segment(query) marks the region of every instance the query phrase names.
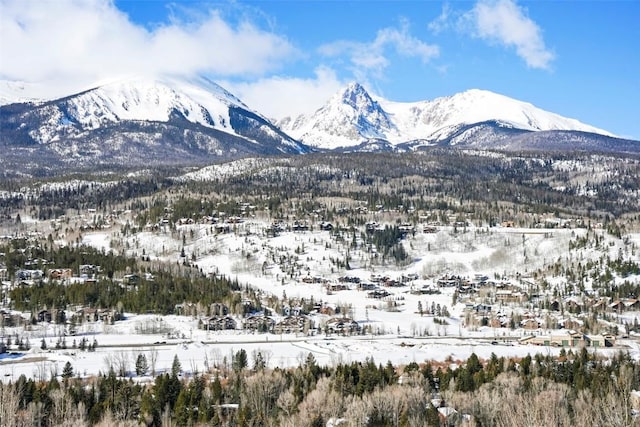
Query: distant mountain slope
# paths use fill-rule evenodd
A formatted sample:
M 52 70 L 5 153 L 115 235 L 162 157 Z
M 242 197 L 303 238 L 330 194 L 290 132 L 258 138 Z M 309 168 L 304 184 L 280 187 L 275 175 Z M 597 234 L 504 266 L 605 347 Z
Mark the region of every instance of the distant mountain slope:
M 67 97 L 40 103 L 18 103 L 0 107 L 0 146 L 8 152 L 8 157 L 20 158 L 27 146 L 32 153 L 62 164 L 77 163 L 85 164 L 119 162 L 126 159 L 130 164 L 198 162 L 210 162 L 217 159 L 224 160 L 250 155 L 294 154 L 307 152 L 308 148 L 285 134 L 258 113 L 251 110 L 237 98 L 216 84 L 206 79 L 187 80 L 166 77 L 153 79 L 135 78 L 118 81 Z
M 404 149 L 411 147 L 436 145 L 481 146 L 488 148 L 494 143 L 509 150 L 509 139 L 524 133 L 543 131 L 577 131 L 596 135 L 614 137 L 609 132 L 538 108 L 530 104 L 487 91 L 475 89 L 429 101 L 409 103 L 394 102 L 379 98 L 374 100 L 360 84 L 352 83 L 333 96 L 325 105 L 310 116 L 300 116 L 295 119 L 286 118 L 278 123 L 284 131 L 308 145 L 324 149 L 334 149 L 366 151 Z M 554 133 L 547 133 L 545 138 L 552 138 Z
M 188 79 L 166 76 L 128 78 L 109 82 L 72 95 L 45 101 L 16 102 L 0 106 L 0 175 L 55 173 L 62 168 L 72 169 L 103 168 L 124 165 L 135 168 L 139 166 L 208 164 L 247 157 L 299 154 L 317 150 L 356 151 L 360 152 L 413 151 L 436 146 L 448 147 L 511 150 L 571 150 L 640 153 L 640 142 L 620 139 L 603 130 L 540 109 L 530 104 L 483 90 L 471 90 L 448 97 L 411 103 L 394 102 L 372 96 L 358 83 L 348 84 L 312 115 L 284 119 L 275 125 L 217 84 L 205 78 Z M 36 93 L 55 93 L 56 87 L 40 92 L 42 85 L 0 81 L 0 104 L 10 99 L 32 99 Z
M 277 123 L 287 133 L 300 140 L 305 140 L 315 147 L 327 149 L 342 147 L 354 146 L 367 140 L 382 139 L 387 140 L 389 135 L 397 134 L 395 126 L 378 102 L 374 101 L 364 88 L 359 83 L 352 83 L 336 94 L 322 107 L 309 117 L 301 116 L 294 120 L 286 119 Z

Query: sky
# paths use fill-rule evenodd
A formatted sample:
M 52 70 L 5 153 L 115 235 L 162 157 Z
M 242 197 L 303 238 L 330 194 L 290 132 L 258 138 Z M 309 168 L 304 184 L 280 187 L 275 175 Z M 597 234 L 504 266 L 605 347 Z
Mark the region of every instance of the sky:
M 207 75 L 262 114 L 273 119 L 311 112 L 323 105 L 332 95 L 351 81 L 358 81 L 372 93 L 392 101 L 411 102 L 447 96 L 473 88 L 493 91 L 612 132 L 618 136 L 640 139 L 640 2 L 629 0 L 578 0 L 558 1 L 478 0 L 474 1 L 364 0 L 161 1 L 151 0 L 0 0 L 0 80 L 19 81 L 70 93 L 94 86 L 98 82 L 133 74 Z

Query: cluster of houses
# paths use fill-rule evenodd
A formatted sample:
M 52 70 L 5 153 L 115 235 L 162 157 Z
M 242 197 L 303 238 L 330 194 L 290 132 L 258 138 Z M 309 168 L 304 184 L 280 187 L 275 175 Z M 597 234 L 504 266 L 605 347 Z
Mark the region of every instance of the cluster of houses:
M 331 316 L 319 328 L 313 317 L 306 314 L 300 306 L 291 307 L 287 305 L 282 306 L 282 316 L 270 316 L 266 311 L 260 311 L 249 313 L 239 322 L 229 314 L 228 309 L 224 304 L 220 304 L 220 309 L 210 316 L 201 318 L 198 325 L 200 329 L 213 331 L 241 329 L 253 333 L 268 333 L 279 334 L 298 333 L 313 334 L 320 332 L 331 334 L 349 335 L 359 333 L 363 330 L 356 321 L 344 316 L 333 316 L 334 312 L 318 303 L 314 307 L 314 312 Z
M 466 302 L 466 308 L 467 314 L 465 323 L 494 328 L 519 328 L 530 332 L 535 338 L 528 337 L 523 343 L 547 345 L 601 347 L 613 345 L 615 328 L 605 321 L 591 322 L 583 321 L 584 300 L 573 297 L 569 297 L 562 300 L 555 300 L 548 304 L 548 308 L 538 308 L 527 310 L 521 310 L 508 315 L 499 300 L 497 306 L 481 303 Z M 630 301 L 626 304 L 617 300 L 608 304 L 600 304 L 595 306 L 606 310 L 613 311 L 617 309 L 636 307 L 636 302 Z M 593 330 L 597 331 L 604 330 L 612 332 L 612 335 L 584 335 Z M 547 336 L 540 334 L 544 331 L 559 331 Z M 573 338 L 566 338 L 566 334 L 570 334 Z
M 374 275 L 370 277 L 370 282 L 362 281 L 359 277 L 351 276 L 343 276 L 339 278 L 337 282 L 331 282 L 323 278 L 311 277 L 302 278 L 303 283 L 322 283 L 329 294 L 335 292 L 357 289 L 359 291 L 366 291 L 369 298 L 383 299 L 394 294 L 382 288 L 398 288 L 407 286 L 408 283 L 418 279 L 418 274 L 412 274 L 402 275 L 397 279 L 392 279 L 388 276 Z
M 21 313 L 2 309 L 0 312 L 0 327 L 22 327 L 33 324 L 46 323 L 65 325 L 69 327 L 69 331 L 73 333 L 74 326 L 87 323 L 102 322 L 106 324 L 114 324 L 115 322 L 123 319 L 123 314 L 119 311 L 115 309 L 107 309 L 87 307 L 78 307 L 71 314 L 68 310 L 58 309 L 42 309 L 33 313 Z
M 281 233 L 286 231 L 301 232 L 305 232 L 311 230 L 312 226 L 309 220 L 303 219 L 295 220 L 290 224 L 283 220 L 279 219 L 273 221 L 267 229 L 266 232 L 272 235 L 277 235 Z M 332 231 L 334 227 L 332 223 L 325 221 L 321 221 L 318 226 L 321 231 Z
M 545 346 L 568 347 L 576 347 L 580 348 L 585 347 L 602 348 L 607 347 L 611 347 L 615 345 L 615 336 L 611 335 L 588 335 L 571 330 L 563 334 L 562 333 L 545 335 L 532 335 L 523 337 L 519 340 L 520 344 L 527 344 Z

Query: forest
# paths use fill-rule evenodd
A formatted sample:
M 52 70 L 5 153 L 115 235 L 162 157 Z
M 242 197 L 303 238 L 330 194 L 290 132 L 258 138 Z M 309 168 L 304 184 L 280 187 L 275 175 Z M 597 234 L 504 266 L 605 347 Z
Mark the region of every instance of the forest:
M 196 372 L 183 377 L 181 361 L 175 356 L 170 372 L 153 372 L 153 363 L 142 353 L 133 358 L 135 363 L 116 357 L 107 371 L 94 378 L 81 378 L 75 373 L 72 365 L 67 363 L 59 377 L 44 382 L 21 377 L 14 383 L 0 384 L 0 418 L 3 426 L 114 426 L 302 426 L 319 427 L 338 424 L 348 426 L 455 426 L 464 425 L 487 426 L 634 426 L 640 423 L 631 413 L 631 391 L 640 387 L 640 365 L 622 352 L 611 360 L 602 360 L 585 349 L 563 352 L 560 358 L 538 355 L 519 359 L 491 356 L 489 360 L 480 360 L 474 353 L 466 361 L 451 361 L 447 364 L 413 363 L 403 366 L 383 365 L 369 358 L 362 362 L 340 363 L 332 367 L 319 366 L 311 353 L 294 369 L 267 369 L 265 356 L 259 352 L 248 355 L 244 349 L 213 362 L 207 372 Z M 156 376 L 148 382 L 150 373 Z

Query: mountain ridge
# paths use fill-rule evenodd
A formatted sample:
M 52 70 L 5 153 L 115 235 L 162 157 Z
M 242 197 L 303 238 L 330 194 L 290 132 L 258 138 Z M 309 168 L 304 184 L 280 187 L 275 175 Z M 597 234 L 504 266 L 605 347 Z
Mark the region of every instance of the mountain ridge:
M 446 97 L 414 102 L 397 102 L 378 97 L 370 96 L 362 86 L 356 83 L 351 83 L 339 91 L 324 105 L 310 115 L 301 115 L 293 119 L 289 118 L 276 122 L 284 131 L 308 145 L 323 149 L 333 149 L 360 146 L 370 140 L 384 140 L 393 147 L 416 140 L 430 141 L 434 145 L 450 138 L 460 127 L 491 121 L 510 127 L 527 131 L 562 130 L 583 131 L 613 137 L 610 132 L 538 108 L 531 104 L 481 89 L 472 89 Z M 373 131 L 361 125 L 373 122 L 384 123 Z M 354 95 L 369 102 L 353 103 Z M 330 138 L 337 134 L 341 138 Z
M 640 142 L 621 139 L 604 130 L 538 108 L 531 104 L 481 89 L 473 89 L 446 97 L 408 103 L 391 101 L 370 94 L 357 81 L 346 85 L 313 114 L 282 119 L 275 124 L 257 111 L 251 109 L 233 94 L 209 79 L 197 77 L 187 79 L 173 76 L 131 76 L 110 80 L 77 93 L 54 99 L 0 105 L 0 148 L 3 152 L 0 165 L 5 170 L 19 171 L 44 169 L 53 171 L 58 167 L 92 167 L 97 165 L 208 164 L 246 157 L 292 155 L 315 151 L 404 152 L 440 147 L 467 149 L 593 151 L 640 153 Z
M 15 151 L 14 155 L 8 152 L 7 157 L 18 161 L 25 153 L 15 154 L 26 147 L 30 148 L 32 158 L 40 156 L 53 164 L 102 164 L 126 161 L 132 164 L 146 165 L 147 161 L 172 164 L 228 160 L 245 156 L 294 154 L 307 153 L 309 148 L 288 136 L 258 112 L 254 111 L 224 88 L 207 79 L 186 80 L 170 77 L 132 77 L 111 82 L 64 97 L 47 101 L 7 104 L 0 108 L 0 146 L 6 152 Z

